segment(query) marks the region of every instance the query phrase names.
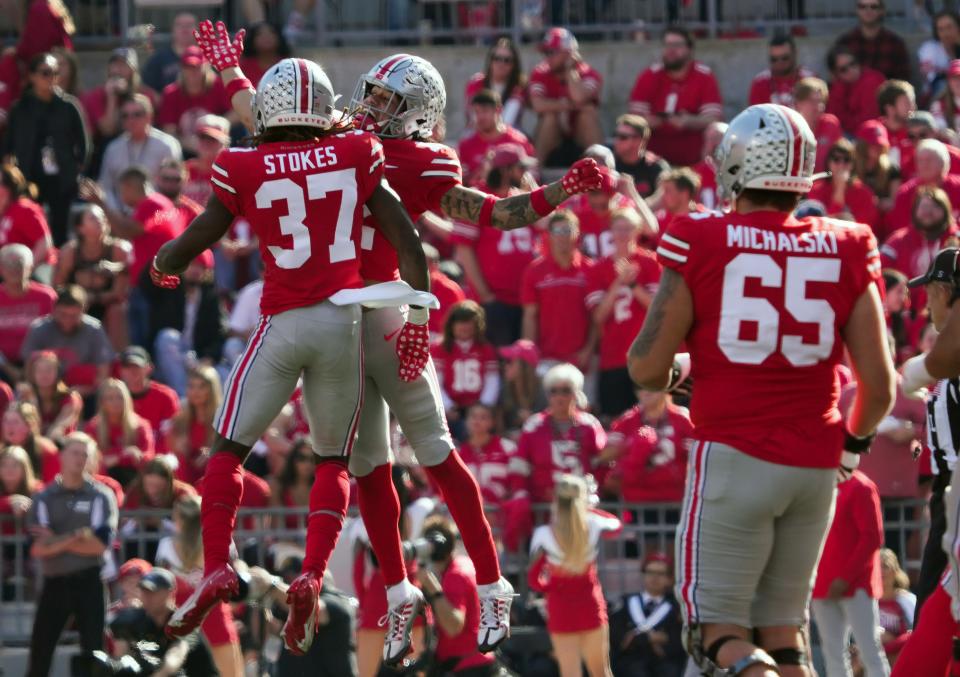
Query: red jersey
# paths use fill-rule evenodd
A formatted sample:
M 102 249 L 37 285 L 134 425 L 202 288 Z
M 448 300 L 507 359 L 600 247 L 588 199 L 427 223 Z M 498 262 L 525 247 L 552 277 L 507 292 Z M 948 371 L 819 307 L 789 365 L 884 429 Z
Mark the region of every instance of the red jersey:
M 50 243 L 51 235 L 44 212 L 41 206 L 24 196 L 12 201 L 0 219 L 0 247 L 10 244 L 23 244 L 32 250 L 37 243 L 44 240 Z M 39 265 L 48 261 L 34 261 L 35 265 Z
M 692 375 L 696 383 L 691 407 L 697 440 L 722 442 L 761 460 L 788 466 L 837 468 L 844 431 L 837 403 L 840 386 L 835 370 L 845 352 L 840 332 L 860 295 L 880 278 L 880 261 L 875 238 L 867 226 L 825 218 L 796 218 L 781 212 L 761 211 L 748 214 L 701 213 L 675 219 L 658 246 L 659 263 L 681 274 L 692 294 L 694 321 L 685 341 L 692 358 Z
M 523 272 L 536 257 L 537 239 L 533 228 L 526 226 L 520 228 L 504 231 L 491 226 L 483 226 L 454 221 L 454 228 L 452 238 L 453 243 L 470 245 L 474 249 L 480 270 L 490 290 L 499 302 L 514 305 L 520 305 L 520 289 Z
M 144 232 L 132 239 L 132 262 L 130 266 L 130 278 L 133 285 L 137 284 L 141 272 L 152 260 L 163 244 L 179 235 L 185 228 L 182 215 L 168 198 L 159 193 L 155 192 L 147 195 L 135 208 L 131 218 L 144 225 Z
M 224 115 L 230 111 L 231 105 L 227 97 L 225 88 L 220 79 L 216 78 L 211 86 L 199 95 L 189 95 L 179 83 L 174 82 L 163 89 L 160 106 L 157 112 L 156 121 L 158 126 L 175 125 L 180 133 L 189 135 L 193 133 L 197 119 L 206 114 Z
M 901 169 L 901 179 L 905 181 L 912 177 L 913 169 L 914 142 L 909 139 L 907 127 L 906 124 L 895 130 L 890 128 L 883 117 L 876 118 L 886 129 L 890 144 L 890 148 L 888 152 L 891 162 Z M 905 165 L 910 168 L 909 173 L 904 172 Z
M 695 198 L 697 202 L 707 209 L 712 209 L 719 208 L 719 201 L 717 190 L 716 170 L 711 163 L 705 159 L 692 167 L 692 170 L 700 177 L 701 183 L 700 193 Z
M 316 304 L 340 290 L 362 286 L 357 243 L 361 242 L 361 224 L 364 205 L 383 178 L 383 150 L 378 138 L 365 132 L 349 131 L 325 137 L 322 141 L 267 143 L 253 149 L 229 148 L 218 154 L 211 180 L 214 193 L 234 216 L 246 218 L 259 242 L 259 249 L 264 265 L 261 311 L 267 315 Z
M 470 179 L 470 185 L 475 185 L 479 182 L 485 181 L 486 177 L 484 171 L 489 151 L 499 145 L 507 143 L 522 146 L 529 157 L 536 157 L 536 151 L 524 133 L 505 123 L 502 131 L 490 138 L 484 138 L 478 131 L 460 140 L 458 147 L 458 153 L 464 172 Z
M 614 248 L 610 230 L 611 214 L 615 209 L 628 208 L 635 209 L 636 205 L 633 200 L 619 193 L 612 196 L 608 210 L 604 212 L 596 212 L 590 205 L 588 194 L 582 193 L 573 196 L 563 203 L 560 207 L 571 210 L 579 219 L 580 245 L 581 250 L 593 260 L 612 255 Z
M 641 73 L 638 77 L 629 98 L 629 111 L 648 118 L 683 113 L 698 115 L 710 114 L 722 117 L 722 99 L 716 79 L 708 66 L 694 60 L 679 78 L 673 78 L 661 63 L 656 63 Z M 683 165 L 692 165 L 700 160 L 703 141 L 703 130 L 690 130 L 677 128 L 670 124 L 661 124 L 654 132 L 650 141 L 649 150 L 664 157 L 672 164 Z
M 486 385 L 499 376 L 499 363 L 495 348 L 487 343 L 480 344 L 474 341 L 466 344 L 454 341 L 450 351 L 445 350 L 442 340 L 434 343 L 431 352 L 439 378 L 440 385 L 443 391 L 457 407 L 468 407 L 480 401 Z M 493 400 L 483 403 L 492 405 L 496 403 L 496 396 Z
M 201 214 L 204 210 L 199 204 L 188 197 L 184 195 L 180 195 L 177 199 L 175 207 L 179 213 L 185 227 L 189 225 L 195 218 Z
M 908 151 L 901 151 L 900 177 L 904 181 L 914 178 L 915 170 L 915 149 L 911 147 Z M 950 165 L 948 173 L 952 175 L 956 174 L 960 174 L 960 148 L 946 142 L 944 145 L 950 157 Z
M 463 615 L 464 621 L 461 631 L 456 635 L 448 635 L 440 624 L 436 623 L 437 643 L 435 653 L 436 661 L 441 664 L 448 661 L 454 662 L 450 670 L 454 672 L 466 671 L 470 668 L 491 664 L 494 660 L 491 655 L 480 653 L 477 648 L 476 638 L 480 621 L 479 600 L 476 575 L 472 561 L 467 557 L 455 556 L 443 573 L 440 581 L 444 597 L 454 610 Z
M 483 447 L 476 447 L 465 441 L 458 450 L 461 457 L 479 484 L 482 494 L 484 503 L 498 505 L 510 497 L 509 479 L 511 459 L 516 453 L 517 447 L 511 440 L 494 435 Z
M 912 210 L 917 191 L 922 184 L 919 179 L 915 178 L 902 184 L 896 193 L 893 207 L 886 217 L 887 233 L 912 225 Z M 938 186 L 947 194 L 953 207 L 955 220 L 960 214 L 960 176 L 948 174 Z
M 384 173 L 391 187 L 399 196 L 414 223 L 426 211 L 441 211 L 440 200 L 451 188 L 462 184 L 462 174 L 459 160 L 454 149 L 439 143 L 424 142 L 401 139 L 382 139 L 383 152 L 386 158 Z M 379 282 L 399 279 L 397 253 L 377 228 L 375 220 L 369 216 L 364 220 L 361 259 L 361 275 L 364 280 Z
M 428 326 L 431 334 L 442 334 L 446 316 L 452 306 L 461 301 L 466 299 L 466 295 L 458 283 L 447 276 L 438 268 L 431 268 L 430 273 L 430 285 L 431 291 L 437 298 L 440 304 L 439 310 L 430 313 Z
M 563 79 L 552 70 L 547 62 L 543 61 L 536 66 L 529 77 L 528 92 L 530 97 L 542 97 L 548 99 L 570 99 L 569 88 L 564 75 Z M 580 61 L 576 64 L 575 68 L 585 89 L 591 92 L 591 102 L 599 104 L 603 80 L 599 72 L 584 62 Z
M 71 34 L 67 31 L 65 18 L 55 11 L 51 3 L 46 0 L 32 0 L 29 5 L 20 40 L 16 48 L 16 56 L 25 64 L 29 63 L 34 56 L 50 51 L 54 47 L 61 47 L 69 52 L 73 52 L 73 46 Z
M 124 438 L 124 433 L 120 426 L 107 426 L 107 444 L 100 443 L 99 429 L 100 415 L 98 414 L 91 419 L 87 424 L 84 431 L 98 442 L 102 455 L 101 468 L 105 470 L 114 465 L 119 467 L 138 468 L 154 456 L 154 438 L 149 423 L 137 416 L 134 424 L 135 430 L 132 439 L 127 442 Z M 138 462 L 131 457 L 122 453 L 129 446 L 134 446 L 139 449 L 142 455 Z M 116 464 L 108 465 L 108 461 L 116 460 Z
M 57 297 L 56 292 L 47 285 L 32 281 L 28 282 L 24 295 L 17 297 L 10 296 L 4 287 L 0 284 L 0 352 L 6 360 L 19 365 L 22 344 L 33 321 L 51 313 Z
M 513 497 L 528 496 L 533 504 L 552 502 L 554 486 L 562 474 L 569 473 L 579 475 L 598 474 L 597 456 L 606 445 L 606 433 L 597 419 L 587 412 L 577 411 L 571 425 L 565 431 L 561 430 L 547 411 L 534 414 L 525 422 L 518 444 L 517 453 L 511 458 L 510 471 L 510 485 Z
M 749 95 L 749 105 L 765 103 L 774 103 L 793 108 L 793 89 L 798 80 L 808 77 L 813 77 L 815 73 L 804 67 L 799 67 L 796 71 L 786 76 L 774 76 L 768 68 L 762 71 L 754 77 L 751 83 Z
M 166 436 L 170 426 L 170 422 L 180 409 L 180 400 L 175 391 L 167 385 L 151 380 L 146 390 L 136 394 L 131 393 L 135 413 L 149 423 L 154 435 L 155 445 L 158 451 L 167 451 Z
M 625 368 L 628 349 L 642 327 L 648 309 L 638 301 L 631 286 L 619 285 L 613 307 L 602 327 L 602 339 L 600 343 L 600 370 Z M 618 276 L 615 269 L 615 258 L 608 257 L 598 262 L 590 271 L 586 304 L 591 311 L 598 306 Z M 639 270 L 635 283 L 653 295 L 657 289 L 662 269 L 653 254 L 646 250 L 638 249 L 628 258 Z
M 683 499 L 688 454 L 693 431 L 693 425 L 684 409 L 668 403 L 664 416 L 657 422 L 646 422 L 640 405 L 636 405 L 614 421 L 608 439 L 610 444 L 621 446 L 622 452 L 611 473 L 620 478 L 620 493 L 623 500 L 632 503 L 659 502 L 679 502 Z
M 826 110 L 837 117 L 844 131 L 853 136 L 864 121 L 877 117 L 879 113 L 876 96 L 876 92 L 886 79 L 882 73 L 867 67 L 861 67 L 862 75 L 856 82 L 848 83 L 836 78 L 831 82 Z
M 201 164 L 196 158 L 185 161 L 188 174 L 187 179 L 182 188 L 182 194 L 198 204 L 205 205 L 207 201 L 212 193 L 212 185 L 210 180 L 213 172 L 212 167 L 208 169 Z
M 956 225 L 949 226 L 943 234 L 931 240 L 913 226 L 908 225 L 893 232 L 884 242 L 880 249 L 883 268 L 894 268 L 910 278 L 916 277 L 925 273 L 938 251 L 947 245 L 947 241 L 955 237 L 960 230 Z M 915 308 L 924 308 L 926 304 L 926 291 L 923 285 L 910 289 L 910 304 Z
M 853 178 L 847 185 L 844 194 L 844 201 L 840 203 L 835 202 L 833 198 L 833 187 L 831 179 L 823 179 L 815 182 L 813 188 L 807 195 L 807 199 L 817 200 L 826 206 L 827 215 L 842 218 L 849 218 L 843 214 L 850 213 L 853 221 L 866 224 L 877 233 L 880 229 L 881 218 L 877 203 L 877 199 L 873 191 L 857 178 Z
M 577 250 L 569 268 L 562 268 L 548 255 L 535 260 L 525 269 L 521 282 L 521 305 L 535 305 L 538 309 L 538 338 L 536 342 L 540 349 L 542 359 L 552 359 L 564 361 L 575 361 L 576 353 L 584 347 L 592 320 L 587 308 L 588 276 L 593 265 Z
M 822 113 L 812 131 L 817 141 L 817 150 L 815 166 L 815 172 L 822 172 L 826 167 L 826 160 L 829 152 L 834 143 L 844 136 L 843 129 L 837 116 L 829 113 Z

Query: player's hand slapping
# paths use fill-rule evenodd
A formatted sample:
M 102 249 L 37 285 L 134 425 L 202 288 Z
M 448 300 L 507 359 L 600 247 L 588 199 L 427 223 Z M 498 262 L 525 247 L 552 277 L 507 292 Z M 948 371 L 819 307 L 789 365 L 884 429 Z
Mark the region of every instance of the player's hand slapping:
M 237 67 L 244 48 L 245 29 L 240 29 L 232 40 L 226 26 L 222 21 L 218 21 L 215 26 L 210 20 L 204 20 L 194 32 L 195 41 L 203 53 L 206 60 L 219 72 L 228 68 Z
M 596 161 L 591 158 L 582 158 L 571 166 L 561 180 L 561 186 L 568 195 L 572 195 L 600 189 L 602 185 L 603 179 Z
M 429 317 L 429 311 L 424 308 L 411 308 L 406 321 L 401 329 L 397 338 L 396 353 L 399 363 L 399 377 L 402 381 L 409 382 L 415 381 L 421 374 L 426 366 L 430 356 L 429 343 L 429 331 L 427 325 Z
M 180 276 L 162 272 L 157 267 L 155 257 L 151 263 L 149 272 L 152 283 L 157 286 L 166 289 L 174 289 L 180 285 Z

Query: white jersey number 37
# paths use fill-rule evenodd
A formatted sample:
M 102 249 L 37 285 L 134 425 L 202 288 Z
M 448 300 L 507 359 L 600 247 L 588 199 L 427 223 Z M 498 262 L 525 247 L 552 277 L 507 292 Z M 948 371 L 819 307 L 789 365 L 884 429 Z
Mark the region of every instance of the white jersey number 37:
M 829 357 L 834 347 L 835 313 L 828 301 L 821 299 L 811 299 L 806 296 L 808 282 L 839 282 L 842 262 L 835 258 L 787 257 L 785 271 L 769 255 L 741 253 L 726 266 L 724 274 L 718 344 L 721 350 L 731 362 L 743 364 L 760 364 L 778 350 L 794 367 L 811 366 Z M 784 289 L 784 309 L 798 322 L 818 325 L 817 342 L 805 343 L 800 335 L 780 334 L 780 313 L 767 299 L 745 296 L 745 283 L 748 278 L 757 279 L 763 287 Z M 745 321 L 756 325 L 756 338 L 740 338 L 741 327 Z

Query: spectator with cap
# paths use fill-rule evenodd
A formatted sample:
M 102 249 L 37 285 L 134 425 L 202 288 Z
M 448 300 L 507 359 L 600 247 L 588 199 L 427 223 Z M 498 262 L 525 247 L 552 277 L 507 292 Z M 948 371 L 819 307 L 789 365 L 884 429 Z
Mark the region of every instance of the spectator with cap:
M 617 191 L 619 178 L 616 172 L 605 167 L 601 167 L 600 172 L 603 180 L 600 189 L 572 196 L 563 204 L 563 208 L 571 211 L 578 220 L 580 237 L 579 246 L 582 252 L 592 259 L 600 259 L 613 253 L 614 247 L 610 230 L 612 215 L 615 210 L 625 209 L 636 211 L 636 205 L 633 200 Z
M 53 278 L 53 286 L 60 287 L 67 284 L 77 284 L 87 290 L 89 306 L 86 313 L 102 322 L 113 346 L 120 350 L 128 343 L 127 319 L 127 303 L 130 287 L 129 271 L 133 258 L 133 251 L 129 241 L 113 237 L 104 210 L 97 205 L 89 204 L 83 207 L 75 229 L 76 238 L 67 243 L 61 250 Z
M 845 139 L 840 139 L 828 150 L 827 169 L 830 173 L 829 177 L 817 180 L 808 195 L 808 199 L 820 201 L 825 207 L 827 215 L 833 216 L 866 224 L 873 229 L 879 229 L 880 219 L 876 196 L 854 173 L 854 145 Z
M 118 514 L 116 499 L 111 490 L 90 478 L 86 470 L 88 457 L 95 452 L 96 444 L 87 434 L 74 433 L 67 437 L 60 451 L 61 470 L 58 479 L 35 496 L 27 518 L 28 530 L 33 538 L 29 555 L 38 562 L 43 582 L 35 613 L 26 674 L 32 677 L 44 677 L 49 673 L 57 644 L 68 619 L 72 616 L 79 632 L 81 650 L 87 653 L 103 649 L 106 590 L 100 574 L 117 530 Z
M 157 113 L 157 122 L 166 133 L 178 137 L 188 153 L 195 153 L 197 149 L 194 138 L 196 124 L 199 118 L 206 114 L 233 116 L 226 92 L 221 80 L 204 60 L 203 54 L 199 47 L 191 46 L 184 50 L 180 60 L 181 68 L 177 80 L 163 89 L 162 102 Z
M 139 585 L 141 581 L 152 569 L 152 565 L 147 560 L 135 557 L 127 560 L 120 565 L 118 572 L 116 590 L 117 594 L 107 609 L 107 624 L 111 623 L 122 610 L 140 606 Z
M 559 209 L 549 216 L 547 221 L 548 241 L 546 252 L 527 266 L 521 280 L 521 302 L 523 306 L 523 337 L 537 344 L 541 353 L 541 367 L 568 361 L 586 369 L 595 350 L 597 335 L 586 306 L 588 276 L 592 264 L 578 249 L 579 223 L 575 215 L 567 209 Z
M 661 269 L 654 256 L 637 245 L 640 222 L 635 210 L 621 209 L 612 212 L 610 227 L 611 253 L 597 262 L 590 272 L 586 302 L 592 313 L 592 319 L 601 334 L 598 389 L 600 414 L 610 418 L 617 416 L 635 403 L 633 384 L 626 369 L 626 357 L 629 347 L 641 328 L 658 285 Z
M 67 239 L 70 206 L 77 194 L 77 177 L 84 169 L 89 158 L 89 143 L 88 132 L 78 103 L 72 96 L 65 94 L 55 86 L 55 78 L 59 68 L 57 60 L 53 55 L 45 53 L 34 57 L 29 64 L 29 85 L 11 110 L 0 150 L 0 155 L 8 159 L 12 158 L 28 180 L 38 187 L 40 203 L 49 209 L 49 222 L 55 246 L 61 246 Z
M 642 115 L 628 113 L 617 117 L 614 135 L 613 149 L 616 160 L 615 169 L 622 174 L 627 174 L 633 177 L 637 192 L 645 199 L 654 193 L 659 175 L 669 169 L 669 163 L 647 149 L 651 136 L 650 126 Z
M 852 135 L 865 120 L 878 117 L 879 113 L 877 93 L 885 80 L 883 74 L 866 66 L 862 66 L 851 49 L 842 45 L 833 47 L 827 55 L 827 65 L 832 77 L 826 111 L 836 116 L 845 132 Z
M 423 248 L 428 264 L 431 291 L 438 298 L 440 305 L 439 311 L 432 313 L 428 324 L 431 335 L 437 337 L 443 334 L 446 318 L 452 308 L 466 298 L 464 291 L 456 281 L 447 276 L 440 266 L 440 255 L 436 248 L 425 242 Z M 233 317 L 231 314 L 231 332 Z
M 22 244 L 30 248 L 37 266 L 46 268 L 46 264 L 54 262 L 56 258 L 56 252 L 52 247 L 52 238 L 44 210 L 36 201 L 37 195 L 35 187 L 28 183 L 20 170 L 15 164 L 0 164 L 0 247 L 15 243 Z
M 898 80 L 887 80 L 877 91 L 877 102 L 880 114 L 879 120 L 887 131 L 890 144 L 890 157 L 893 162 L 902 168 L 912 160 L 910 156 L 913 150 L 913 145 L 908 138 L 907 121 L 916 110 L 916 104 L 914 90 L 909 82 Z
M 800 79 L 814 76 L 813 72 L 798 64 L 795 40 L 791 35 L 777 34 L 768 42 L 768 54 L 769 68 L 759 73 L 752 80 L 748 99 L 750 105 L 765 103 L 774 103 L 792 107 L 793 103 L 793 91 L 796 84 Z
M 213 677 L 219 674 L 210 650 L 197 631 L 184 638 L 172 639 L 165 634 L 164 627 L 176 609 L 175 596 L 177 585 L 176 579 L 170 571 L 161 567 L 154 567 L 139 581 L 139 593 L 140 605 L 123 610 L 111 621 L 109 629 L 113 642 L 112 655 L 116 658 L 141 654 L 143 643 L 155 646 L 148 654 L 159 664 L 159 674 L 175 675 L 184 674 L 193 677 Z
M 930 104 L 930 111 L 938 127 L 948 129 L 954 132 L 960 132 L 960 59 L 952 59 L 945 73 L 945 86 L 942 93 Z
M 909 81 L 911 77 L 910 66 L 911 61 L 903 38 L 884 26 L 885 10 L 884 0 L 855 0 L 858 25 L 837 38 L 835 45 L 846 47 L 855 57 L 864 66 L 880 72 L 884 77 Z
M 502 396 L 502 409 L 505 418 L 504 422 L 506 429 L 513 430 L 519 429 L 543 399 L 537 372 L 540 356 L 536 344 L 527 339 L 519 339 L 513 343 L 500 348 L 499 353 L 504 362 Z
M 661 60 L 648 68 L 638 76 L 629 98 L 629 112 L 641 115 L 647 120 L 653 132 L 649 148 L 673 165 L 693 165 L 700 159 L 699 155 L 703 142 L 703 131 L 710 123 L 721 119 L 723 115 L 722 99 L 716 79 L 709 67 L 693 58 L 694 43 L 692 35 L 686 28 L 674 26 L 667 28 L 663 34 Z
M 856 174 L 877 198 L 877 205 L 882 217 L 885 221 L 888 212 L 892 209 L 895 195 L 901 184 L 900 170 L 890 158 L 890 143 L 886 128 L 877 120 L 867 120 L 858 128 L 854 148 L 854 161 L 853 170 Z M 818 156 L 820 150 L 818 145 Z
M 126 210 L 119 196 L 119 177 L 127 170 L 135 166 L 143 168 L 147 176 L 155 175 L 164 159 L 182 157 L 181 145 L 177 139 L 153 126 L 154 109 L 150 99 L 140 94 L 135 94 L 121 104 L 121 121 L 122 133 L 107 145 L 101 164 L 98 182 L 106 196 L 104 200 L 112 210 Z M 82 192 L 80 196 L 89 201 L 91 196 Z
M 713 155 L 723 138 L 728 128 L 727 124 L 723 122 L 714 122 L 707 127 L 704 134 L 704 145 L 702 151 L 702 160 L 690 169 L 700 178 L 699 194 L 695 197 L 695 201 L 707 209 L 720 208 L 717 192 L 717 185 L 716 170 L 712 159 Z
M 97 155 L 103 152 L 105 144 L 121 133 L 121 109 L 125 101 L 136 93 L 144 94 L 155 106 L 158 93 L 141 83 L 139 71 L 139 62 L 136 50 L 131 47 L 120 47 L 113 51 L 107 62 L 106 79 L 104 84 L 90 90 L 81 96 L 80 100 L 90 126 Z
M 183 273 L 183 284 L 174 289 L 165 289 L 143 282 L 142 289 L 151 308 L 149 342 L 154 348 L 159 376 L 181 396 L 185 393 L 187 374 L 190 367 L 198 361 L 215 366 L 219 366 L 226 337 L 226 311 L 213 282 L 213 255 L 207 250 L 193 261 Z
M 161 92 L 169 85 L 175 82 L 179 73 L 181 56 L 188 47 L 196 45 L 193 33 L 197 26 L 197 17 L 190 12 L 180 12 L 173 17 L 170 34 L 170 43 L 156 47 L 144 66 L 142 73 L 143 82 L 157 92 Z
M 949 174 L 951 157 L 946 145 L 935 139 L 924 139 L 918 143 L 914 154 L 915 160 L 915 176 L 901 185 L 896 194 L 893 207 L 888 216 L 885 227 L 890 231 L 909 226 L 918 190 L 923 187 L 943 189 L 949 199 L 950 204 L 960 206 L 960 175 Z
M 185 225 L 189 225 L 204 209 L 201 205 L 186 195 L 183 191 L 188 176 L 187 165 L 181 160 L 174 158 L 168 158 L 162 162 L 158 173 L 155 178 L 157 192 L 168 198 L 179 212 Z
M 473 186 L 486 178 L 485 164 L 487 157 L 491 150 L 503 144 L 514 144 L 522 147 L 525 153 L 532 157 L 535 153 L 534 147 L 523 133 L 505 122 L 502 116 L 502 102 L 498 93 L 491 90 L 479 90 L 470 100 L 474 122 L 474 132 L 460 140 L 458 148 L 458 152 L 466 179 L 465 184 Z
M 51 314 L 33 322 L 21 347 L 21 358 L 25 363 L 35 351 L 51 350 L 59 355 L 64 381 L 86 399 L 93 397 L 108 374 L 114 355 L 114 351 L 100 322 L 85 313 L 87 298 L 85 291 L 77 285 L 68 285 L 59 292 Z
M 830 113 L 825 112 L 829 97 L 828 87 L 824 81 L 815 77 L 802 78 L 795 86 L 793 93 L 793 106 L 807 122 L 817 141 L 817 153 L 815 167 L 815 171 L 822 171 L 825 166 L 827 148 L 844 135 L 838 117 Z
M 599 72 L 586 63 L 580 55 L 577 40 L 570 31 L 564 28 L 552 28 L 545 35 L 539 47 L 545 58 L 533 70 L 529 79 L 529 96 L 531 109 L 539 116 L 533 144 L 541 165 L 546 165 L 554 152 L 568 139 L 580 149 L 602 141 L 599 108 L 603 79 Z
M 484 71 L 476 73 L 467 81 L 463 101 L 471 101 L 474 95 L 483 90 L 493 90 L 499 95 L 503 103 L 502 116 L 505 123 L 514 127 L 520 127 L 526 102 L 526 93 L 527 79 L 522 69 L 519 51 L 510 37 L 504 36 L 497 39 L 488 51 Z M 471 110 L 466 110 L 468 126 L 472 124 Z
M 154 368 L 148 351 L 139 346 L 131 346 L 120 353 L 119 361 L 120 367 L 120 376 L 130 392 L 135 413 L 150 424 L 158 452 L 166 451 L 165 438 L 180 407 L 179 397 L 172 388 L 151 378 Z
M 915 177 L 915 149 L 917 144 L 926 139 L 939 140 L 939 130 L 932 114 L 927 111 L 916 111 L 909 116 L 907 123 L 907 139 L 912 147 L 911 152 L 907 153 L 904 163 L 900 167 L 901 178 L 905 181 Z M 945 142 L 944 147 L 950 158 L 948 174 L 960 174 L 960 148 L 950 143 Z
M 670 556 L 661 552 L 652 552 L 644 557 L 641 563 L 642 592 L 624 595 L 622 599 L 612 610 L 609 621 L 611 658 L 614 675 L 631 675 L 639 677 L 674 677 L 682 674 L 687 659 L 682 643 L 682 620 L 678 603 L 673 594 L 673 563 Z
M 183 194 L 198 205 L 205 205 L 212 193 L 210 182 L 213 172 L 213 165 L 218 154 L 230 145 L 230 123 L 226 118 L 213 114 L 206 114 L 197 118 L 194 132 L 196 139 L 196 156 L 186 161 L 188 176 L 187 182 L 182 188 Z
M 53 309 L 57 296 L 53 289 L 46 285 L 30 280 L 34 259 L 30 249 L 22 244 L 8 244 L 0 248 L 0 328 L 0 369 L 10 382 L 17 381 L 23 361 L 22 345 L 32 323 L 40 318 L 48 315 Z

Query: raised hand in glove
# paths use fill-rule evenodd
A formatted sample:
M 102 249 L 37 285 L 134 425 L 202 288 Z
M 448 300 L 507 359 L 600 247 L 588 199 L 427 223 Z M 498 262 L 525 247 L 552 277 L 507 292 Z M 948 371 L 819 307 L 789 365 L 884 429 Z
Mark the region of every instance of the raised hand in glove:
M 194 37 L 205 58 L 218 72 L 233 67 L 237 67 L 244 48 L 243 42 L 245 34 L 245 29 L 240 29 L 232 40 L 226 27 L 222 21 L 218 21 L 216 26 L 209 20 L 204 20 L 194 32 Z
M 561 183 L 563 189 L 568 195 L 572 195 L 600 189 L 602 185 L 603 179 L 596 161 L 591 158 L 582 158 L 574 163 L 562 178 Z

